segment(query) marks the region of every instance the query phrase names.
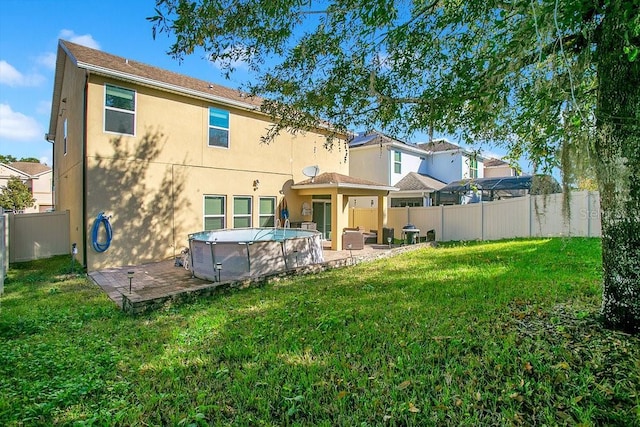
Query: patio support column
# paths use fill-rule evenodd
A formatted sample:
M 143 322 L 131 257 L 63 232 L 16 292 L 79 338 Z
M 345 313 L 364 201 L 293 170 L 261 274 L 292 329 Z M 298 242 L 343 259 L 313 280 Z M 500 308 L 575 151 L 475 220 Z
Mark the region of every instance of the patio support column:
M 348 206 L 346 206 L 346 198 L 341 194 L 335 191 L 331 196 L 332 211 L 331 214 L 331 250 L 342 250 L 342 232 L 343 228 L 348 227 Z
M 377 244 L 387 244 L 383 240 L 383 228 L 386 226 L 387 222 L 388 207 L 387 206 L 387 197 L 384 195 L 378 195 L 377 222 Z

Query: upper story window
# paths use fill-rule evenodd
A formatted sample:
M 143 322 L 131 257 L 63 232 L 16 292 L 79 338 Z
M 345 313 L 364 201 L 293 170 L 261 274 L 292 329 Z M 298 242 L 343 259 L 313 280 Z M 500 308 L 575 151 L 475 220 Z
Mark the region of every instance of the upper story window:
M 130 135 L 135 135 L 135 119 L 136 97 L 136 91 L 106 84 L 105 87 L 105 103 L 104 126 L 105 132 L 111 132 Z
M 209 136 L 208 145 L 211 147 L 218 147 L 229 148 L 229 112 L 227 111 L 212 107 L 209 107 Z
M 402 169 L 401 164 L 401 152 L 399 151 L 394 151 L 394 172 L 397 174 L 401 174 Z
M 237 196 L 239 197 L 234 197 L 234 213 L 233 211 L 234 228 L 247 228 L 252 226 L 252 197 L 241 197 Z
M 476 158 L 474 157 L 473 157 L 469 159 L 469 178 L 473 179 L 478 178 L 478 163 Z
M 216 230 L 225 228 L 225 196 L 204 196 L 204 230 Z

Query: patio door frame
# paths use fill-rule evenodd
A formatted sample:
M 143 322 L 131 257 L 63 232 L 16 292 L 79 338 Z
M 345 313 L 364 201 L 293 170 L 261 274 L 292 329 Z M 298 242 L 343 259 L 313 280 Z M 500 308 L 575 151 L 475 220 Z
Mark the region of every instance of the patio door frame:
M 332 226 L 331 221 L 332 215 L 331 206 L 332 208 L 331 199 L 319 199 L 313 198 L 312 201 L 313 217 L 312 215 L 313 220 L 316 224 L 316 230 L 322 233 L 323 240 L 331 241 L 331 234 Z M 318 212 L 322 212 L 322 215 L 319 215 Z

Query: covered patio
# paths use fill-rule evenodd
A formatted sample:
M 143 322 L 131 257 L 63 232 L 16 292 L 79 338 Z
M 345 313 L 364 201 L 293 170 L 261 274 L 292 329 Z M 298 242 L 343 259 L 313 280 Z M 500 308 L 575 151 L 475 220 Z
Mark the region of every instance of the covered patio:
M 330 232 L 331 250 L 338 251 L 343 250 L 341 237 L 343 229 L 349 227 L 349 198 L 359 196 L 378 197 L 377 210 L 377 230 L 382 230 L 386 223 L 387 217 L 387 197 L 391 191 L 398 191 L 396 187 L 386 185 L 335 173 L 325 173 L 292 185 L 291 190 L 295 191 L 299 199 L 316 200 L 328 200 L 331 208 L 330 217 Z M 378 231 L 377 238 L 377 244 L 384 244 L 382 233 Z

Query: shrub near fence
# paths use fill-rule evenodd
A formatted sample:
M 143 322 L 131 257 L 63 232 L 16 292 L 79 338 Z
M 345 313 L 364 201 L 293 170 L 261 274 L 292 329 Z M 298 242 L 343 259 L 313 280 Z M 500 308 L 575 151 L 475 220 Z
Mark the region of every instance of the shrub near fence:
M 437 241 L 478 240 L 496 240 L 519 237 L 575 236 L 588 237 L 597 237 L 601 236 L 599 196 L 597 192 L 572 192 L 569 201 L 570 212 L 567 217 L 563 212 L 564 194 L 529 196 L 497 201 L 464 205 L 421 207 L 388 208 L 387 226 L 396 230 L 396 238 L 400 238 L 399 231 L 408 223 L 415 225 L 420 231 L 420 236 L 425 237 L 428 230 L 435 230 Z M 376 209 L 353 208 L 350 217 L 353 222 L 352 226 L 376 223 Z

